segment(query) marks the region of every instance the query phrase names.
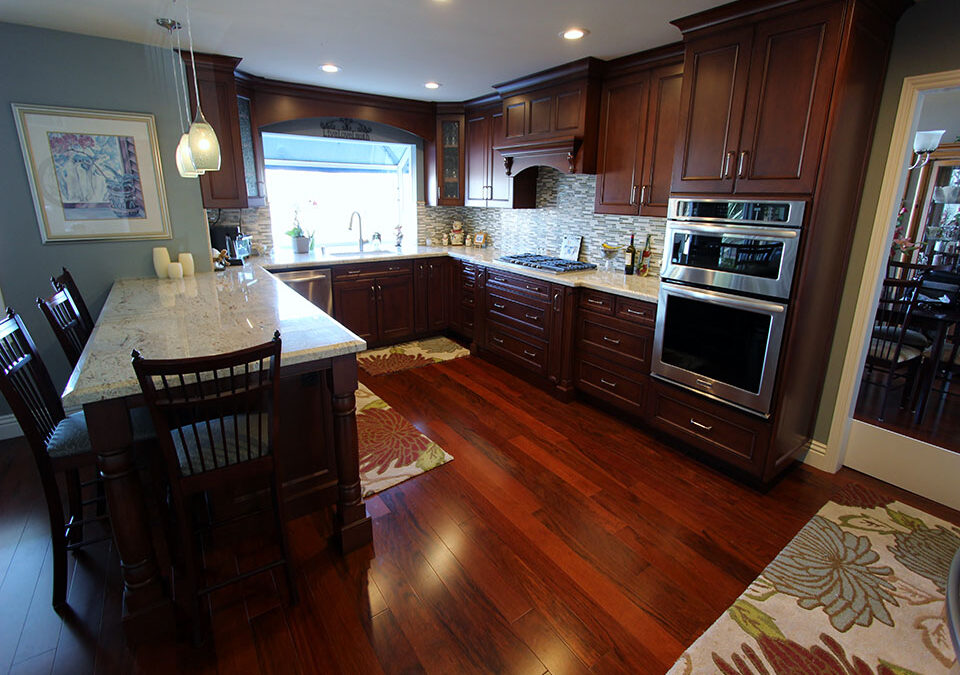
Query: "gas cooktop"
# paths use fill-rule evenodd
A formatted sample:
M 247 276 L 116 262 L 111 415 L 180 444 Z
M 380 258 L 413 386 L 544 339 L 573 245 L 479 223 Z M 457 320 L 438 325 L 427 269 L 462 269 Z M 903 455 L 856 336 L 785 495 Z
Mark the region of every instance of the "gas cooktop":
M 581 271 L 596 269 L 595 264 L 529 253 L 499 257 L 498 260 L 509 263 L 554 273 L 559 273 Z

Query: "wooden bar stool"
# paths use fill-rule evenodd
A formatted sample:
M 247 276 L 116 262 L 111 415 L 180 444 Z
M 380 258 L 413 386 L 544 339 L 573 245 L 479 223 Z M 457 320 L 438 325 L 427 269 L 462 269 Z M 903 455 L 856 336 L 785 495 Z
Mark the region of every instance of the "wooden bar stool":
M 106 535 L 91 539 L 83 539 L 84 525 L 94 521 L 102 521 L 108 526 L 101 489 L 91 500 L 84 500 L 82 493 L 84 487 L 101 484 L 98 478 L 86 483 L 80 481 L 80 470 L 96 466 L 96 457 L 92 450 L 83 412 L 66 415 L 48 372 L 19 316 L 11 309 L 7 309 L 6 315 L 0 322 L 0 391 L 10 406 L 30 446 L 40 477 L 49 516 L 54 561 L 53 606 L 59 611 L 66 606 L 66 552 L 109 538 L 109 527 L 105 527 Z M 148 443 L 153 434 L 148 420 L 142 414 L 132 430 L 135 442 Z M 70 515 L 65 515 L 56 479 L 57 474 L 65 475 Z M 84 506 L 97 505 L 97 516 L 84 518 Z
M 177 537 L 184 560 L 185 581 L 176 583 L 178 600 L 188 598 L 195 642 L 200 642 L 201 597 L 225 586 L 281 566 L 285 569 L 291 604 L 297 602 L 297 592 L 291 564 L 285 526 L 283 491 L 276 442 L 279 422 L 277 380 L 280 362 L 281 341 L 278 331 L 271 342 L 226 354 L 203 357 L 165 360 L 145 360 L 135 349 L 132 355 L 133 365 L 154 423 L 170 487 L 171 505 L 176 523 Z M 280 558 L 222 582 L 209 585 L 205 584 L 197 540 L 198 531 L 189 502 L 191 497 L 236 484 L 256 476 L 268 478 L 274 520 L 281 550 Z M 208 524 L 210 529 L 239 520 L 232 517 L 226 521 Z M 260 515 L 259 511 L 239 517 Z

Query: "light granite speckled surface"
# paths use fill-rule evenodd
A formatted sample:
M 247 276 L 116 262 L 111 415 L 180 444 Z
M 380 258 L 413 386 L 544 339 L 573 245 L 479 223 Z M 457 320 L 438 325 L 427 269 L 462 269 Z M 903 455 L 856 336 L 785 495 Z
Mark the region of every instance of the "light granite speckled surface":
M 655 269 L 649 277 L 628 276 L 620 272 L 607 272 L 596 270 L 557 274 L 537 270 L 499 261 L 504 252 L 494 249 L 480 249 L 469 247 L 433 247 L 420 246 L 403 248 L 400 252 L 393 249 L 350 255 L 322 255 L 319 251 L 296 255 L 289 250 L 275 251 L 268 257 L 250 259 L 250 263 L 262 265 L 269 270 L 300 269 L 383 260 L 388 259 L 392 260 L 437 257 L 447 255 L 454 258 L 549 281 L 553 283 L 574 287 L 583 287 L 650 302 L 657 303 L 659 288 L 659 278 Z
M 131 364 L 131 349 L 137 349 L 147 358 L 174 358 L 203 356 L 249 347 L 270 340 L 275 330 L 280 330 L 282 339 L 282 365 L 308 362 L 362 351 L 367 347 L 365 342 L 256 264 L 180 279 L 122 279 L 114 283 L 91 337 L 64 390 L 63 401 L 67 407 L 138 393 L 140 389 Z

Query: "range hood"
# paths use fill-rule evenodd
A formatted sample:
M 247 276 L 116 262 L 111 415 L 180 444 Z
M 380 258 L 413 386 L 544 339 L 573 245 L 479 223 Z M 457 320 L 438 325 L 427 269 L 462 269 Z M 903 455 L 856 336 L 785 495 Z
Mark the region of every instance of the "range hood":
M 507 176 L 509 176 L 531 167 L 544 165 L 553 167 L 563 172 L 576 173 L 577 167 L 577 153 L 582 143 L 581 139 L 572 135 L 539 140 L 529 140 L 516 143 L 496 146 L 493 148 L 502 155 Z

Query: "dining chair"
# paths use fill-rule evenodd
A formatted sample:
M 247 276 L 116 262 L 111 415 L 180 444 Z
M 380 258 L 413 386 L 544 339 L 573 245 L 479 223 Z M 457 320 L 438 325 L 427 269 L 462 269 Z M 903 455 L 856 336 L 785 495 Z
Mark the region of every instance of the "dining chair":
M 102 489 L 97 489 L 97 496 L 86 501 L 83 497 L 83 488 L 102 485 L 97 477 L 87 483 L 80 480 L 80 470 L 96 466 L 96 457 L 92 449 L 83 411 L 67 415 L 47 370 L 19 315 L 9 308 L 0 324 L 0 388 L 29 444 L 40 478 L 49 518 L 53 553 L 53 606 L 59 612 L 66 606 L 67 552 L 110 538 L 109 518 L 106 512 Z M 132 431 L 136 443 L 148 443 L 153 432 L 144 419 L 134 423 Z M 103 522 L 105 535 L 84 540 L 84 526 L 96 521 Z M 69 512 L 65 514 L 56 478 L 61 473 L 65 479 Z M 83 515 L 86 506 L 97 506 L 97 515 L 87 518 Z
M 184 572 L 183 595 L 176 593 L 181 602 L 189 602 L 195 643 L 201 641 L 201 598 L 227 585 L 284 566 L 291 605 L 298 601 L 285 527 L 284 498 L 276 440 L 279 426 L 277 378 L 280 364 L 281 339 L 277 331 L 272 341 L 242 350 L 210 356 L 167 360 L 147 360 L 135 349 L 132 354 L 132 363 L 155 427 L 170 489 L 170 501 Z M 279 558 L 219 583 L 205 584 L 197 535 L 248 516 L 259 516 L 263 510 L 198 527 L 189 502 L 193 497 L 233 486 L 252 477 L 268 478 L 274 522 L 281 550 Z
M 916 386 L 917 376 L 924 355 L 923 334 L 910 328 L 911 316 L 915 307 L 921 280 L 917 278 L 910 279 L 884 278 L 880 298 L 878 302 L 865 365 L 869 371 L 880 370 L 886 373 L 882 386 L 883 392 L 878 420 L 883 421 L 885 417 L 886 404 L 890 390 L 894 385 L 895 378 L 904 378 L 901 407 L 906 407 Z
M 61 274 L 52 276 L 50 280 L 55 292 L 63 290 L 67 291 L 75 306 L 79 317 L 83 325 L 86 326 L 88 331 L 92 332 L 94 325 L 94 321 L 89 311 L 86 303 L 81 293 L 70 272 L 63 266 Z
M 85 346 L 92 332 L 93 326 L 84 321 L 77 306 L 69 292 L 65 288 L 44 299 L 39 297 L 36 299 L 37 305 L 48 322 L 63 350 L 72 368 L 76 367 Z

